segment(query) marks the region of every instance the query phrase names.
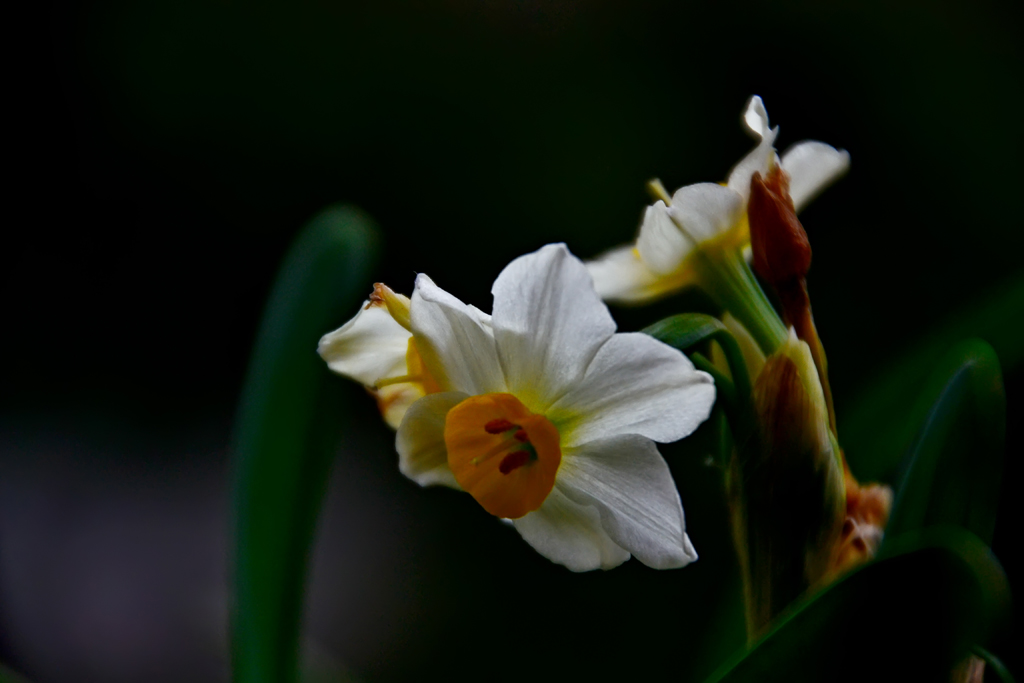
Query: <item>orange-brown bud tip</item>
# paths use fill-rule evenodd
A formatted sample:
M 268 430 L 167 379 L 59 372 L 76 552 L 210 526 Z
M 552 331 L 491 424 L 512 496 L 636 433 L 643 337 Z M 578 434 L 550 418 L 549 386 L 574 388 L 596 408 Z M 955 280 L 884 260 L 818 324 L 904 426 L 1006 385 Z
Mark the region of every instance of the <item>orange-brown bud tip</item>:
M 376 306 L 386 307 L 391 316 L 396 322 L 407 330 L 411 331 L 411 325 L 410 310 L 411 302 L 409 298 L 403 295 L 395 293 L 392 289 L 382 283 L 375 283 L 366 306 L 367 310 Z
M 805 277 L 809 269 L 811 261 L 811 248 L 805 231 L 797 216 L 789 190 L 789 178 L 782 169 L 777 166 L 764 178 L 757 172 L 752 177 L 748 211 L 754 270 L 767 282 L 774 284 Z

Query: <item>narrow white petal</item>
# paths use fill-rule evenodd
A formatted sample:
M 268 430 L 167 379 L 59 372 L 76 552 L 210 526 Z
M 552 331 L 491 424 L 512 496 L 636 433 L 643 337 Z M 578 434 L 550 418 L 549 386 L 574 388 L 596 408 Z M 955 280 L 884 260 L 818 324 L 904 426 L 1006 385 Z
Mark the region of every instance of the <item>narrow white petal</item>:
M 749 198 L 751 178 L 757 172 L 764 176 L 771 170 L 776 162 L 774 143 L 778 133 L 778 126 L 774 129 L 767 130 L 758 145 L 750 152 L 733 168 L 728 177 L 727 186 L 742 196 L 744 206 Z
M 560 491 L 557 484 L 539 509 L 513 521 L 515 527 L 526 541 L 543 556 L 576 572 L 613 568 L 629 559 L 630 554 L 614 542 L 602 528 L 600 512 L 594 505 L 575 503 Z
M 643 263 L 653 272 L 659 275 L 666 275 L 679 268 L 683 260 L 693 249 L 695 245 L 676 225 L 669 216 L 665 203 L 660 200 L 647 207 L 637 241 L 637 250 Z
M 367 301 L 361 305 L 358 313 L 340 328 L 323 336 L 318 344 L 318 352 L 332 371 L 347 376 L 367 386 L 372 386 L 380 379 L 406 375 L 406 355 L 409 339 L 412 335 L 394 320 L 385 306 Z
M 435 285 L 425 274 L 419 274 L 412 299 L 411 316 L 413 329 L 418 349 L 427 367 L 442 387 L 475 395 L 506 390 L 493 334 L 483 321 L 482 314 L 479 310 L 467 305 Z
M 698 183 L 680 188 L 674 195 L 668 214 L 680 228 L 698 242 L 714 238 L 733 227 L 741 218 L 745 200 L 741 196 L 727 187 L 712 183 Z
M 850 163 L 850 154 L 844 150 L 838 150 L 824 143 L 815 141 L 804 141 L 794 145 L 782 156 L 781 167 L 790 177 L 790 194 L 798 212 L 825 188 L 848 171 Z
M 620 333 L 613 336 L 598 352 L 582 380 L 545 413 L 558 426 L 564 448 L 623 434 L 636 434 L 661 442 L 671 442 L 689 435 L 709 416 L 716 392 L 711 376 L 696 369 L 683 353 L 645 334 L 639 333 Z
M 564 244 L 553 244 L 514 260 L 503 270 L 492 287 L 494 298 L 492 326 L 508 389 L 536 412 L 544 410 L 583 375 L 598 349 L 615 332 L 616 326 L 606 306 L 595 291 L 592 279 L 583 263 L 569 252 Z
M 593 280 L 596 291 L 602 299 L 615 302 L 632 303 L 647 301 L 665 292 L 661 285 L 663 280 L 643 263 L 636 249 L 630 244 L 607 252 L 585 265 Z
M 613 541 L 648 566 L 659 569 L 678 568 L 698 559 L 686 534 L 683 511 L 677 490 L 667 465 L 652 441 L 636 435 L 625 435 L 592 443 L 564 451 L 557 485 L 575 503 L 596 505 L 600 509 L 602 526 Z
M 762 100 L 759 96 L 754 95 L 748 102 L 742 118 L 745 125 L 751 134 L 759 139 L 764 138 L 770 129 L 768 116 Z
M 423 486 L 438 484 L 460 489 L 448 465 L 444 434 L 445 421 L 448 410 L 469 397 L 463 392 L 444 392 L 425 396 L 412 404 L 407 410 L 396 435 L 396 449 L 399 455 L 399 468 L 402 474 Z

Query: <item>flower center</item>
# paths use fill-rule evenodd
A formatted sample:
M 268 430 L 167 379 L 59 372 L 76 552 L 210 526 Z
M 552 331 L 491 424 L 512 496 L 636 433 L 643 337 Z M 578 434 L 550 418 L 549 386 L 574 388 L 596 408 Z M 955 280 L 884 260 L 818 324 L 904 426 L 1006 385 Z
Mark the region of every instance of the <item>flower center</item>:
M 552 489 L 561 458 L 558 430 L 547 418 L 529 411 L 515 396 L 505 393 L 494 393 L 470 397 L 450 410 L 446 418 L 444 436 L 448 454 L 448 463 L 459 485 L 468 492 L 490 513 L 503 518 L 515 519 L 539 508 Z

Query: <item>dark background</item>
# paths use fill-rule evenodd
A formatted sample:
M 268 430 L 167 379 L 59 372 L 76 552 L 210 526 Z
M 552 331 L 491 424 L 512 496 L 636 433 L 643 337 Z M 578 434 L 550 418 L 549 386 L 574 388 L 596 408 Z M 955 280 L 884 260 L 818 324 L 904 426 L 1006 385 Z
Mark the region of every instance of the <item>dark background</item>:
M 0 305 L 0 658 L 39 681 L 221 680 L 226 678 L 227 465 L 231 420 L 262 306 L 285 248 L 307 220 L 328 204 L 348 202 L 364 208 L 381 226 L 385 247 L 374 278 L 409 294 L 415 272 L 425 271 L 450 292 L 489 311 L 489 284 L 510 258 L 556 240 L 586 258 L 632 238 L 645 201 L 644 182 L 659 175 L 667 187 L 722 178 L 751 145 L 738 120 L 750 94 L 763 96 L 782 148 L 811 137 L 851 151 L 852 172 L 802 214 L 815 251 L 810 285 L 840 415 L 878 375 L 948 320 L 1019 280 L 1024 237 L 1019 213 L 1024 152 L 1021 4 L 1013 2 L 737 3 L 634 2 L 251 3 L 156 0 L 148 3 L 39 3 L 32 15 L 10 23 L 17 54 L 6 69 L 8 180 Z M 305 660 L 313 675 L 396 681 L 427 672 L 457 678 L 654 675 L 671 669 L 685 677 L 702 677 L 743 639 L 711 644 L 720 613 L 739 610 L 718 474 L 690 452 L 664 449 L 677 477 L 700 562 L 680 572 L 657 573 L 633 562 L 612 572 L 575 576 L 547 563 L 462 495 L 418 488 L 398 474 L 389 434 L 368 399 L 356 403 L 360 423 L 338 456 L 313 570 Z M 1022 370 L 1007 365 L 1009 475 L 1020 473 Z M 684 296 L 650 309 L 615 312 L 626 329 L 701 302 Z M 1001 520 L 994 547 L 1016 584 L 1020 567 L 1001 550 L 1016 534 Z

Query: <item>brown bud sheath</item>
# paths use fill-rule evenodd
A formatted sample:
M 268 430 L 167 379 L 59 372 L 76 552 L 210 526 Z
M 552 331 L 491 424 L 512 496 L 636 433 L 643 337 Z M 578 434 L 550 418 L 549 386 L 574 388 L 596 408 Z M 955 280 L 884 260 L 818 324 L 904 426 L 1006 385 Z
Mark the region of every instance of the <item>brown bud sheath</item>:
M 753 642 L 787 606 L 827 575 L 846 510 L 846 489 L 837 444 L 832 440 L 824 397 L 810 349 L 792 333 L 788 341 L 768 358 L 754 385 L 752 395 L 758 429 L 749 449 L 733 459 L 730 494 L 734 535 L 743 571 L 747 610 L 748 638 Z
M 806 233 L 797 216 L 789 191 L 789 178 L 777 165 L 765 178 L 756 172 L 752 177 L 748 211 L 754 271 L 768 283 L 775 284 L 805 277 L 811 264 L 811 248 Z
M 796 214 L 795 207 L 789 192 L 789 177 L 779 166 L 775 166 L 764 178 L 757 172 L 752 176 L 748 212 L 754 271 L 772 287 L 780 299 L 784 324 L 794 326 L 800 339 L 805 340 L 810 346 L 824 391 L 833 432 L 837 434 L 837 428 L 824 350 L 815 328 L 805 279 L 811 265 L 811 249 L 808 237 Z

